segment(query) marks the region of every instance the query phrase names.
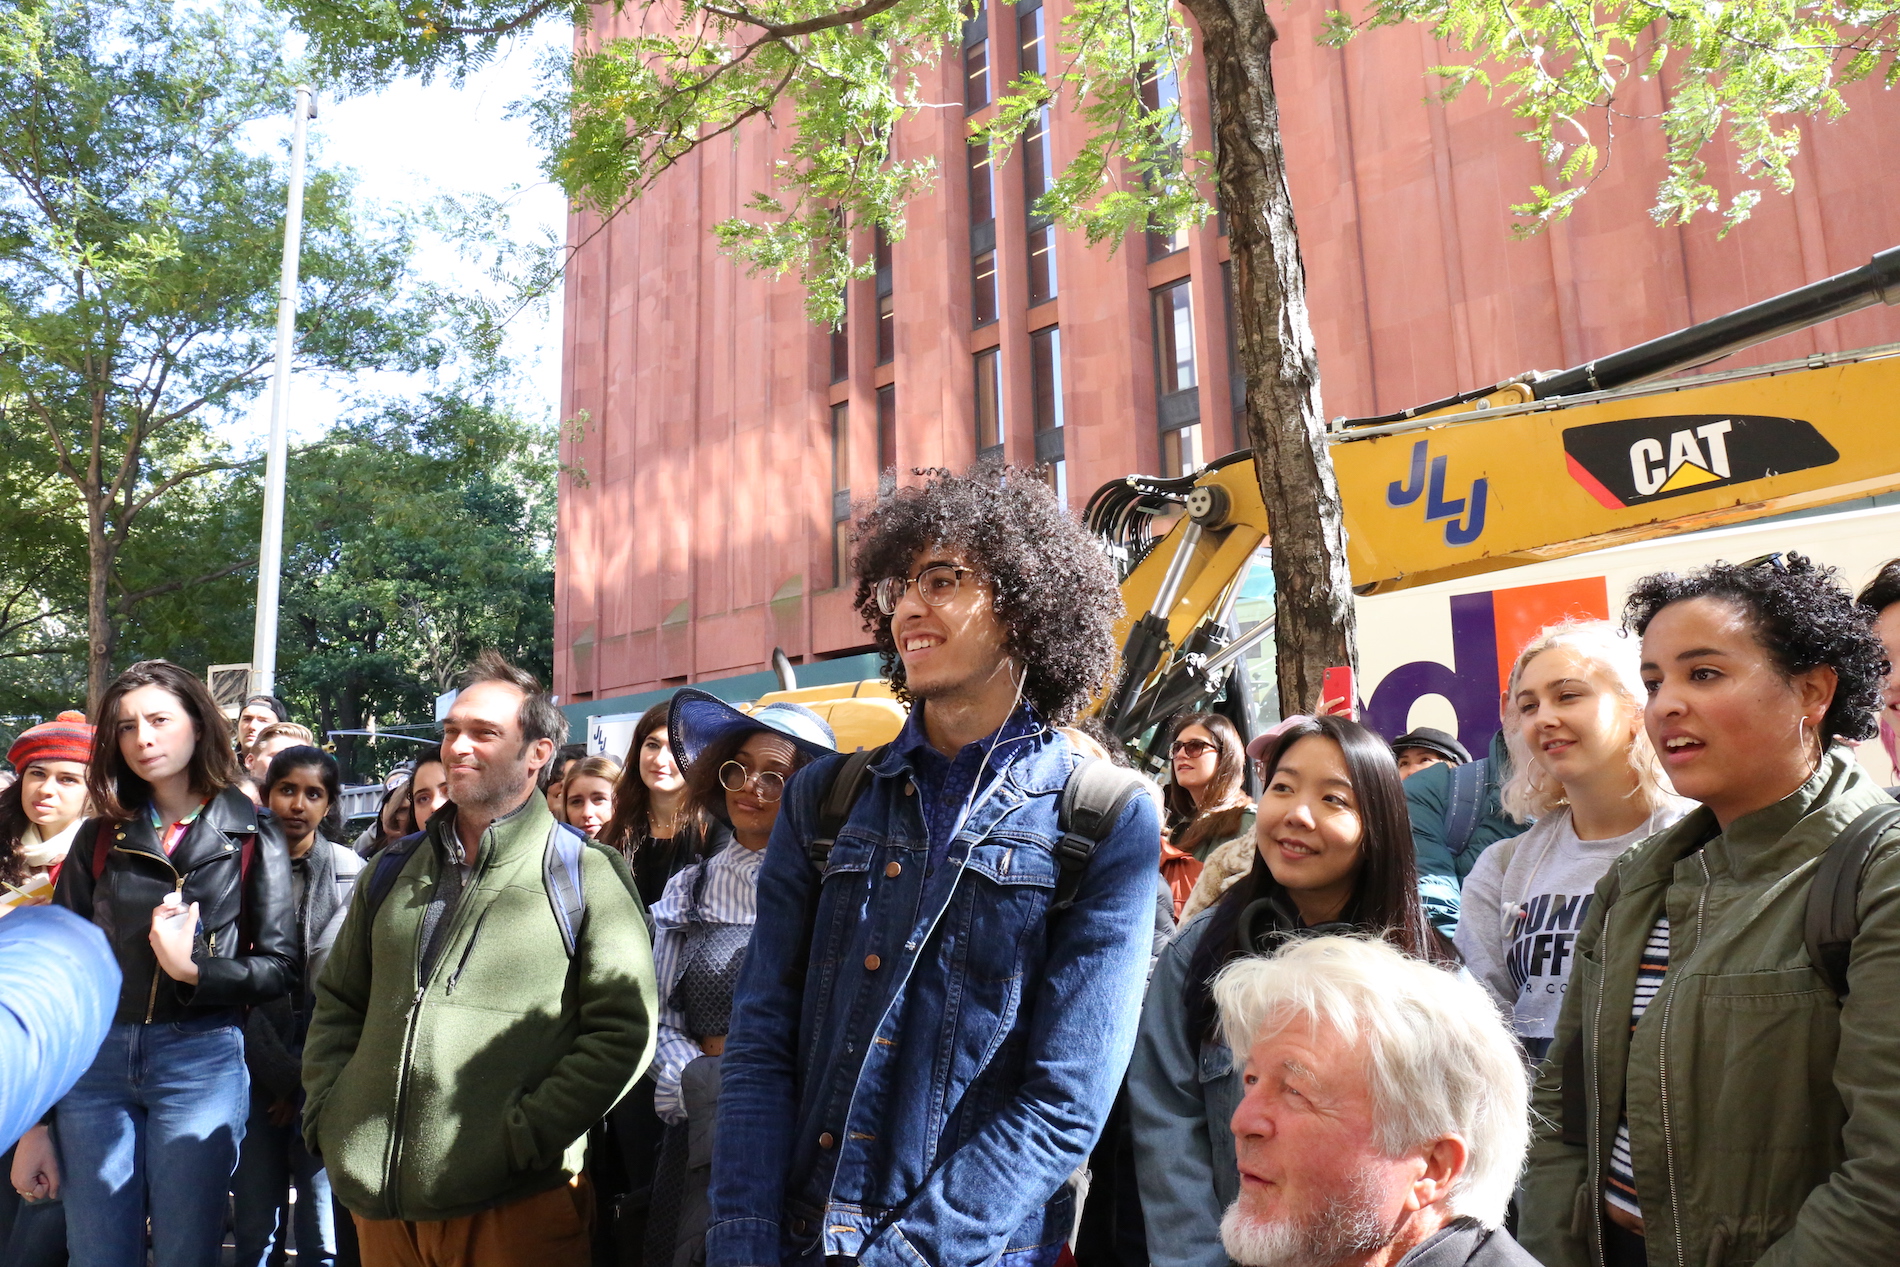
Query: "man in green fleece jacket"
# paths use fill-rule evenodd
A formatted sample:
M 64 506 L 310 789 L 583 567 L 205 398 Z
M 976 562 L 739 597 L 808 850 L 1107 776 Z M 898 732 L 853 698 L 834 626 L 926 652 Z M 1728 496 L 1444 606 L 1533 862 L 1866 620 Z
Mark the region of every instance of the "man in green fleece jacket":
M 584 911 L 570 957 L 543 874 L 554 821 L 536 785 L 567 724 L 534 677 L 487 651 L 469 668 L 445 725 L 443 746 L 451 803 L 436 813 L 381 903 L 371 910 L 370 885 L 361 883 L 316 990 L 316 1007 L 304 1052 L 305 1138 L 325 1163 L 337 1199 L 355 1215 L 363 1262 L 370 1267 L 510 1263 L 587 1264 L 592 1209 L 580 1171 L 586 1131 L 619 1100 L 653 1055 L 655 982 L 644 919 L 630 875 L 617 853 L 591 842 L 581 851 Z

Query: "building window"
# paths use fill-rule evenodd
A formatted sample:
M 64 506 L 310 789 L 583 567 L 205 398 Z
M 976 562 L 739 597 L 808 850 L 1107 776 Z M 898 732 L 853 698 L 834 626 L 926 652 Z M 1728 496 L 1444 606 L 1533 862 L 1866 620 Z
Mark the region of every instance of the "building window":
M 1033 389 L 1033 420 L 1037 433 L 1058 430 L 1064 425 L 1064 417 L 1060 352 L 1060 332 L 1058 327 L 1052 326 L 1032 332 L 1030 339 L 1031 363 Z
M 975 383 L 976 440 L 979 459 L 1001 457 L 1005 437 L 999 350 L 990 348 L 974 357 Z
M 998 302 L 995 251 L 986 251 L 973 258 L 973 290 L 972 301 L 974 326 L 980 327 L 995 322 L 998 316 Z
M 974 15 L 965 21 L 963 34 L 966 113 L 973 113 L 989 104 L 991 97 L 989 63 L 987 48 L 987 7 L 983 0 L 976 0 Z
M 879 227 L 875 235 L 875 286 L 877 298 L 877 365 L 889 364 L 894 360 L 895 335 L 891 255 L 891 244 L 884 229 Z
M 966 162 L 968 174 L 968 198 L 971 227 L 994 219 L 994 197 L 990 146 L 985 138 L 970 141 L 966 148 Z
M 1197 387 L 1190 280 L 1183 280 L 1152 291 L 1159 394 L 1165 396 Z
M 1022 0 L 1017 6 L 1019 51 L 1018 72 L 1022 73 L 1047 74 L 1044 16 L 1040 0 Z
M 1171 70 L 1150 66 L 1141 81 L 1141 97 L 1144 107 L 1152 113 L 1169 107 L 1180 109 L 1178 81 Z M 1150 261 L 1160 259 L 1186 248 L 1188 244 L 1187 231 L 1183 228 L 1170 232 L 1149 229 L 1147 236 Z M 1178 138 L 1179 130 L 1177 121 L 1175 132 Z
M 849 374 L 849 289 L 847 285 L 844 296 L 845 310 L 830 335 L 830 351 L 831 383 L 837 383 L 845 380 Z
M 973 282 L 972 299 L 973 324 L 980 327 L 997 320 L 999 307 L 996 272 L 993 170 L 989 143 L 985 140 L 976 140 L 966 146 Z
M 1171 477 L 1190 475 L 1203 465 L 1201 438 L 1201 428 L 1198 423 L 1183 428 L 1162 432 L 1162 474 Z
M 1156 363 L 1158 421 L 1160 426 L 1163 475 L 1176 476 L 1194 471 L 1202 462 L 1199 420 L 1199 397 L 1190 281 L 1186 279 L 1151 292 Z
M 1054 165 L 1049 133 L 1049 110 L 1044 106 L 1030 123 L 1023 137 L 1022 164 L 1024 169 L 1029 293 L 1029 302 L 1031 306 L 1052 300 L 1057 294 L 1054 226 L 1047 218 L 1034 213 L 1035 201 L 1050 189 L 1054 182 Z M 1040 19 L 1042 11 L 1036 10 L 1031 16 Z
M 896 432 L 895 385 L 887 385 L 877 390 L 877 458 L 879 473 L 879 493 L 884 496 L 894 490 L 896 482 Z
M 848 404 L 838 403 L 830 408 L 832 509 L 832 584 L 834 588 L 845 583 L 849 573 L 850 492 L 849 487 L 850 441 Z
M 1030 353 L 1032 388 L 1032 421 L 1034 429 L 1035 460 L 1060 500 L 1067 501 L 1066 464 L 1060 334 L 1059 328 L 1051 326 L 1030 333 Z
M 1066 473 L 1066 460 L 1057 460 L 1041 466 L 1044 482 L 1056 496 L 1059 502 L 1066 504 L 1068 500 L 1068 483 Z

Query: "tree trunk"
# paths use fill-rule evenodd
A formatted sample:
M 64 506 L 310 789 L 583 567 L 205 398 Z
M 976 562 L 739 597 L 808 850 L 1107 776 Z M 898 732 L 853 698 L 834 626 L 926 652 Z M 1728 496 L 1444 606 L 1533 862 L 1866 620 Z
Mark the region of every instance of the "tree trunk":
M 1199 25 L 1201 51 L 1209 66 L 1216 159 L 1232 257 L 1237 351 L 1246 383 L 1246 431 L 1271 529 L 1272 563 L 1276 586 L 1277 675 L 1282 714 L 1318 708 L 1325 669 L 1355 664 L 1355 617 L 1340 498 L 1325 436 L 1316 353 L 1306 301 L 1306 284 L 1286 174 L 1269 55 L 1277 33 L 1259 0 L 1182 0 Z
M 109 585 L 115 550 L 106 528 L 103 499 L 88 495 L 88 577 L 87 610 L 88 645 L 87 664 L 87 713 L 97 725 L 105 725 L 106 721 L 96 715 L 103 694 L 113 679 L 113 657 L 116 641 L 116 630 L 109 600 Z

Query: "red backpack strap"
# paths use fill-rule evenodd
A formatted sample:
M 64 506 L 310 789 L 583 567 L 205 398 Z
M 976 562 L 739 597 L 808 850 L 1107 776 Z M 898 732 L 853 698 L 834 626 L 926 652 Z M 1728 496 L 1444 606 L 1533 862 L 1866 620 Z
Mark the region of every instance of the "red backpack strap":
M 256 852 L 257 835 L 254 833 L 243 836 L 240 851 L 240 884 L 245 884 Z
M 102 823 L 95 831 L 94 844 L 91 860 L 91 874 L 95 885 L 102 878 L 110 846 L 110 836 Z

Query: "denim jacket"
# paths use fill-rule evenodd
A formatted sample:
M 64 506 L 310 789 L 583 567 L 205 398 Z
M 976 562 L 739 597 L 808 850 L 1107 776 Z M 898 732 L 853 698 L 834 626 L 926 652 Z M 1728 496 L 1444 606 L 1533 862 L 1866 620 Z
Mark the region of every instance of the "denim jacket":
M 1152 1267 L 1226 1267 L 1230 1259 L 1218 1233 L 1224 1211 L 1238 1197 L 1240 1186 L 1231 1120 L 1244 1095 L 1241 1075 L 1226 1044 L 1187 1032 L 1186 997 L 1192 959 L 1215 912 L 1211 907 L 1194 916 L 1165 948 L 1153 973 L 1128 1076 L 1129 1100 L 1134 1128 L 1136 1167 Z
M 842 758 L 823 758 L 792 779 L 761 868 L 756 929 L 741 976 L 725 1051 L 707 1241 L 708 1267 L 755 1267 L 847 1255 L 870 1267 L 976 1267 L 1010 1253 L 1051 1260 L 1069 1234 L 1074 1208 L 1065 1180 L 1084 1163 L 1110 1108 L 1133 1045 L 1154 923 L 1160 823 L 1151 797 L 1135 796 L 1088 865 L 1072 908 L 1052 918 L 1058 795 L 1079 757 L 1066 741 L 1047 728 L 1022 742 L 954 839 L 946 864 L 927 877 L 928 840 L 907 760 L 893 748 L 872 765 L 873 777 L 833 847 L 822 883 L 806 854 L 819 799 Z

